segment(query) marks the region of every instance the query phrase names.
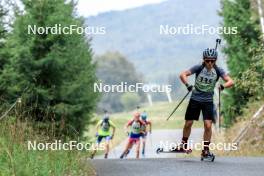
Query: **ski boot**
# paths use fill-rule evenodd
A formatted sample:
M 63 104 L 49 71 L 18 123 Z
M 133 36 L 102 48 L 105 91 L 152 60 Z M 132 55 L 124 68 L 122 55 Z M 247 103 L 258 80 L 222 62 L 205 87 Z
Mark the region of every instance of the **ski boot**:
M 106 159 L 108 158 L 108 154 L 106 153 L 104 156 L 105 160 Z
M 209 161 L 214 162 L 215 156 L 215 155 L 208 150 L 203 150 L 201 156 L 201 161 Z
M 120 157 L 120 159 L 123 159 L 125 154 L 123 153 Z
M 127 157 L 128 153 L 129 155 L 130 150 L 128 149 L 127 151 L 123 153 L 120 157 L 120 159 L 122 159 L 126 157 Z
M 130 152 L 130 150 L 128 149 L 124 156 L 124 157 L 128 157 L 127 156 Z
M 142 152 L 142 156 L 145 157 L 145 149 L 143 147 Z
M 95 154 L 91 154 L 90 159 L 93 159 Z

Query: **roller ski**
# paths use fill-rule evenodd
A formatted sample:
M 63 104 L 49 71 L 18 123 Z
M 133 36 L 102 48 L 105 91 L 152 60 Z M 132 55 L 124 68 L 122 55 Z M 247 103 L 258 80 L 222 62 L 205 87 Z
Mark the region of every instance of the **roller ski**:
M 158 148 L 156 151 L 157 154 L 164 153 L 184 153 L 188 154 L 192 153 L 192 150 L 191 149 L 175 148 L 176 149 L 172 148 L 174 149 L 165 150 L 162 148 Z
M 214 162 L 215 156 L 214 154 L 209 151 L 202 151 L 201 157 L 201 161 L 209 161 Z

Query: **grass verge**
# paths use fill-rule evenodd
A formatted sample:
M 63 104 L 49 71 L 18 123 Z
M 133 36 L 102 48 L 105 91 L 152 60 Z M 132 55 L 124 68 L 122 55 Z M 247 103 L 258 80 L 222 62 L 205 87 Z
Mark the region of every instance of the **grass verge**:
M 252 117 L 264 103 L 264 99 L 263 101 L 250 102 L 243 112 L 243 115 L 236 118 L 237 120 L 233 126 L 225 130 L 220 134 L 217 134 L 214 136 L 215 142 L 219 142 L 232 143 L 232 142 L 237 136 L 244 127 L 249 126 L 249 128 L 247 132 L 244 137 L 239 144 L 238 149 L 238 150 L 228 152 L 226 151 L 218 151 L 217 153 L 222 156 L 222 155 L 227 156 L 264 156 L 264 132 L 263 134 L 264 128 L 264 114 L 263 110 L 262 112 L 257 120 L 252 123 L 250 123 L 250 121 Z
M 93 170 L 86 160 L 87 152 L 80 151 L 74 150 L 69 151 L 59 150 L 54 151 L 50 150 L 46 150 L 42 151 L 38 150 L 28 150 L 27 141 L 35 141 L 44 143 L 51 142 L 48 136 L 43 136 L 38 132 L 33 130 L 28 123 L 20 122 L 13 117 L 7 117 L 7 119 L 1 121 L 0 126 L 0 176 L 5 176 L 9 175 L 18 176 L 27 176 L 32 175 L 45 176 L 49 175 L 53 176 L 68 175 L 75 176 L 87 175 L 91 176 L 95 175 Z

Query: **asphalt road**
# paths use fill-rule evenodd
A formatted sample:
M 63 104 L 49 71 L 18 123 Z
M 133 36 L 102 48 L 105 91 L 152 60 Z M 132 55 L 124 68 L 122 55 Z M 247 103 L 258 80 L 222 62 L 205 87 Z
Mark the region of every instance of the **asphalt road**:
M 134 159 L 127 159 L 123 160 L 117 159 L 110 159 L 106 160 L 100 159 L 96 159 L 92 161 L 92 165 L 94 166 L 98 176 L 168 176 L 183 175 L 190 176 L 188 175 L 200 176 L 221 176 L 225 175 L 232 176 L 264 176 L 264 158 L 256 157 L 217 157 L 215 162 L 205 162 L 200 161 L 200 158 L 164 158 L 142 159 L 138 160 Z
M 215 162 L 200 161 L 200 158 L 190 157 L 185 157 L 187 154 L 168 154 L 164 153 L 159 155 L 155 153 L 156 149 L 160 144 L 160 142 L 181 142 L 182 130 L 178 129 L 179 130 L 156 130 L 149 136 L 148 136 L 146 148 L 146 156 L 139 159 L 135 159 L 135 152 L 133 149 L 127 158 L 122 160 L 118 159 L 125 146 L 126 140 L 112 150 L 109 155 L 109 159 L 102 159 L 104 156 L 98 156 L 93 160 L 89 160 L 93 166 L 98 176 L 171 176 L 180 175 L 211 176 L 211 175 L 216 176 L 264 176 L 264 158 L 244 157 L 220 157 L 216 156 Z M 193 142 L 201 142 L 203 134 L 203 129 L 193 129 L 190 138 Z

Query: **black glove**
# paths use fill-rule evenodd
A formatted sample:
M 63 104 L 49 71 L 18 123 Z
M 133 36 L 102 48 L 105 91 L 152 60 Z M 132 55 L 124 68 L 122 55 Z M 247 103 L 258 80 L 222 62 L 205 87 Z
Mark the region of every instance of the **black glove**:
M 221 84 L 220 85 L 219 89 L 222 91 L 226 88 Z
M 192 92 L 193 86 L 188 84 L 187 82 L 185 85 L 187 89 L 190 93 L 191 90 Z

